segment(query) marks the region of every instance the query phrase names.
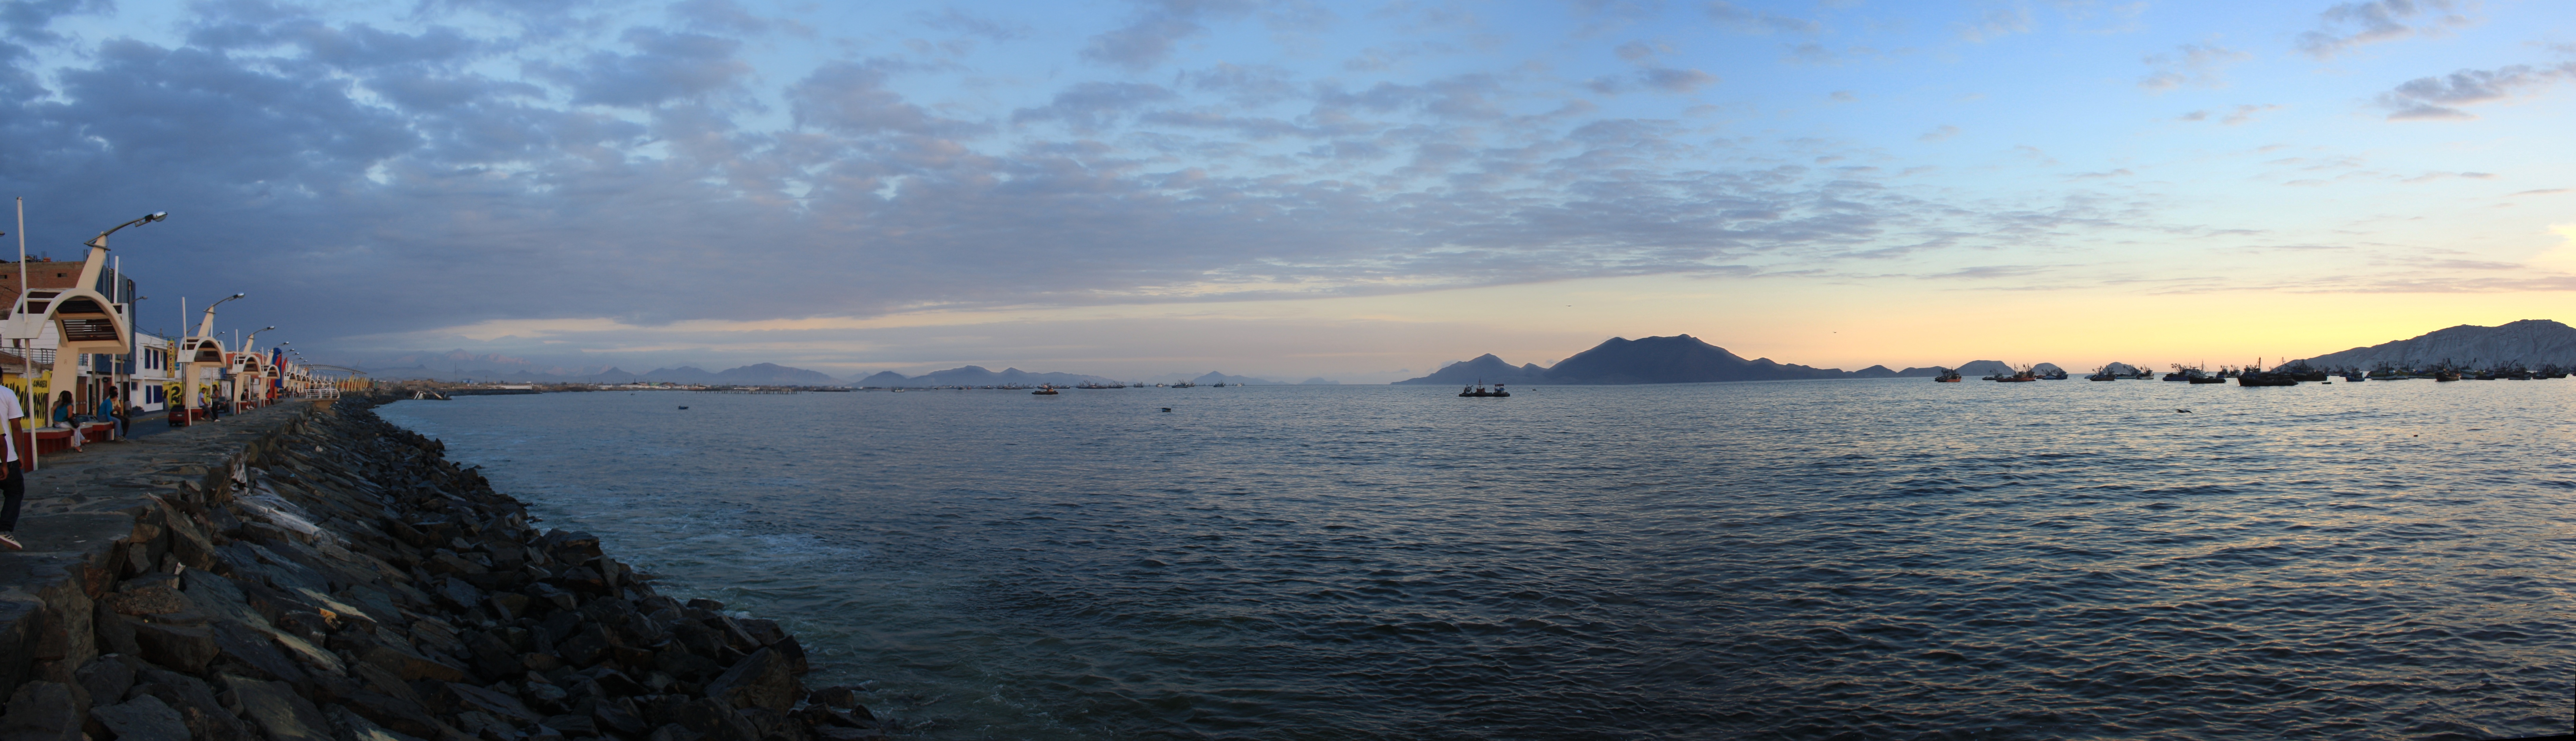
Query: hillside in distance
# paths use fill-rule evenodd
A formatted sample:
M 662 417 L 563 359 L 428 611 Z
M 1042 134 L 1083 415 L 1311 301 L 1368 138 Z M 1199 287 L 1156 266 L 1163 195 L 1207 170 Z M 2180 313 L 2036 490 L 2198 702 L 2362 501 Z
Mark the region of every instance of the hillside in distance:
M 1856 372 L 1776 362 L 1767 358 L 1748 359 L 1686 334 L 1669 337 L 1654 336 L 1633 340 L 1615 337 L 1544 369 L 1534 363 L 1515 366 L 1491 353 L 1443 367 L 1431 374 L 1395 384 L 1434 385 L 1488 383 L 1527 384 L 1608 385 L 1853 378 L 1929 377 L 1941 374 L 1942 368 L 1908 368 L 1900 372 L 1878 365 Z
M 997 372 L 978 366 L 969 365 L 910 377 L 890 371 L 881 372 L 853 381 L 856 385 L 891 388 L 915 388 L 965 386 L 1033 385 L 1048 384 L 1060 386 L 1071 386 L 1087 382 L 1104 384 L 1116 382 L 1111 379 L 1099 376 L 1054 372 L 1030 372 L 1011 367 Z
M 2284 364 L 2304 363 L 2320 369 L 2351 368 L 2368 371 L 2384 366 L 2398 369 L 2426 367 L 2441 363 L 2478 368 L 2519 365 L 2533 369 L 2547 365 L 2576 366 L 2576 327 L 2551 320 L 2519 320 L 2495 327 L 2460 325 L 2438 330 L 2412 338 L 2346 350 Z

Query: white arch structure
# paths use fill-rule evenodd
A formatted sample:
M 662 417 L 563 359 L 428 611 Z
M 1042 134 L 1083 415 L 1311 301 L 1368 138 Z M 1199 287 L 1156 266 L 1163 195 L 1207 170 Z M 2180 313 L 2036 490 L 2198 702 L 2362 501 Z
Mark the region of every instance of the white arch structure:
M 209 306 L 205 311 L 196 333 L 184 339 L 177 351 L 184 404 L 181 418 L 190 418 L 202 401 L 199 376 L 203 368 L 221 369 L 230 366 L 230 361 L 221 341 L 214 334 L 215 307 Z
M 107 247 L 91 246 L 77 282 L 72 288 L 36 290 L 23 286 L 22 310 L 39 327 L 50 322 L 58 339 L 47 396 L 58 396 L 61 391 L 69 390 L 77 376 L 81 354 L 115 355 L 129 353 L 127 318 L 117 311 L 114 303 L 95 289 L 105 267 Z M 37 400 L 39 404 L 50 404 L 51 399 Z

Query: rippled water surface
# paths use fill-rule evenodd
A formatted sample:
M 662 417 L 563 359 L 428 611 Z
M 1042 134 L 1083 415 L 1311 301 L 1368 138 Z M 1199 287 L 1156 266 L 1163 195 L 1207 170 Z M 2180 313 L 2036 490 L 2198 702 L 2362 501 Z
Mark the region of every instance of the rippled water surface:
M 442 440 L 559 527 L 589 530 L 677 593 L 784 620 L 828 663 L 809 684 L 873 682 L 876 709 L 903 721 L 911 738 L 2159 738 L 2491 738 L 2567 732 L 2575 690 L 2576 381 L 2376 382 L 2254 389 L 2145 381 L 1938 384 L 1909 380 L 1527 388 L 1511 399 L 1462 399 L 1422 387 L 1276 387 L 1069 391 L 1057 398 L 1002 391 L 756 395 L 601 392 L 396 403 L 385 416 Z

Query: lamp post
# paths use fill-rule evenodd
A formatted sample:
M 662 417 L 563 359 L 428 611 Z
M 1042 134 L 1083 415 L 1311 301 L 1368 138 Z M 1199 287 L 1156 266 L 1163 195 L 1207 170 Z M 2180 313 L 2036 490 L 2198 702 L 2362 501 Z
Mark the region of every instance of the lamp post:
M 84 244 L 97 252 L 92 253 L 93 258 L 108 250 L 108 237 L 123 228 L 166 220 L 168 212 L 153 212 L 102 231 Z M 133 348 L 131 302 L 118 302 L 123 296 L 121 272 L 112 272 L 111 287 L 107 298 L 110 303 L 129 303 L 123 308 L 127 312 L 123 317 L 128 325 L 128 331 L 122 339 L 129 356 Z M 111 367 L 107 375 L 108 394 L 119 398 L 118 405 L 122 406 L 122 383 L 111 359 Z M 21 303 L 19 309 L 24 310 L 24 300 L 30 292 L 27 277 L 27 267 L 21 254 Z M 63 385 L 71 382 L 73 378 L 55 378 L 54 385 Z M 58 371 L 65 367 L 59 360 L 56 367 Z M 84 278 L 93 277 L 88 273 L 84 273 Z
M 273 325 L 252 332 L 243 340 L 237 350 L 241 353 L 246 354 L 250 353 L 258 334 L 265 331 L 276 329 Z M 238 397 L 246 395 L 247 391 L 243 389 L 237 388 L 235 394 L 238 402 Z

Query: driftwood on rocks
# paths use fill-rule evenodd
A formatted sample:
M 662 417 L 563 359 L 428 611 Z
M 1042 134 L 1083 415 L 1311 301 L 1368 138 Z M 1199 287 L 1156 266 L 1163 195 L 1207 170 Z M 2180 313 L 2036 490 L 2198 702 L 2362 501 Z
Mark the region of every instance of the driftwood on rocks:
M 481 474 L 443 459 L 443 445 L 377 419 L 367 398 L 271 408 L 226 419 L 221 429 L 177 431 L 56 463 L 30 477 L 29 551 L 0 555 L 0 740 L 436 741 L 603 738 L 630 741 L 811 741 L 882 738 L 880 723 L 848 686 L 808 691 L 801 679 L 812 668 L 801 645 L 775 622 L 726 614 L 720 602 L 665 598 L 588 534 L 539 528 L 522 503 L 495 491 Z

